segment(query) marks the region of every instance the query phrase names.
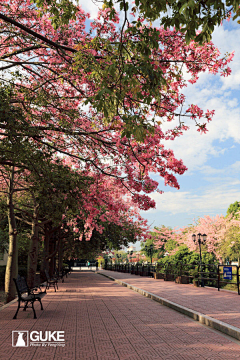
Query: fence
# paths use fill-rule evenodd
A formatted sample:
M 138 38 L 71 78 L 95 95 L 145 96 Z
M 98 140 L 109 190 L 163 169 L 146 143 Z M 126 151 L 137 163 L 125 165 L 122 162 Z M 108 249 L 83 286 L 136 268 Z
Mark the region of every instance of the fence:
M 106 270 L 122 272 L 125 273 L 129 273 L 142 276 L 148 276 L 152 277 L 154 276 L 154 272 L 156 272 L 155 266 L 149 264 L 145 265 L 141 264 L 133 264 L 130 263 L 126 264 L 106 264 L 105 267 Z
M 105 264 L 105 268 L 106 270 L 122 272 L 142 276 L 153 277 L 157 279 L 162 279 L 166 281 L 174 281 L 178 283 L 189 283 L 193 282 L 196 286 L 201 285 L 202 287 L 206 286 L 215 287 L 219 289 L 230 286 L 237 288 L 238 295 L 240 295 L 239 286 L 239 267 L 236 265 L 227 265 L 205 264 L 196 263 L 190 264 L 185 264 L 181 262 L 173 263 L 170 262 L 163 265 L 157 264 L 156 266 L 148 264 L 134 264 L 130 263 L 126 264 Z
M 222 265 L 218 265 L 218 290 L 220 290 L 221 284 L 225 284 L 226 285 L 231 284 L 229 285 L 233 284 L 237 286 L 238 295 L 240 295 L 239 288 L 239 267 L 236 265 L 228 265 L 226 266 Z M 234 279 L 235 281 L 232 280 Z
M 90 270 L 98 270 L 98 261 L 94 262 L 90 262 L 90 264 L 88 267 L 87 262 L 75 262 L 73 266 L 74 267 L 80 268 L 78 269 L 81 270 L 86 270 L 87 267 Z

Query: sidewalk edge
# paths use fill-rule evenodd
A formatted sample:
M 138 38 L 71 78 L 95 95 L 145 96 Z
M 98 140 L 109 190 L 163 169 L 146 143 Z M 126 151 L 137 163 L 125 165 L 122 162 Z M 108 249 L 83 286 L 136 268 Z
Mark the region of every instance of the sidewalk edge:
M 18 298 L 16 298 L 14 299 L 8 303 L 0 307 L 0 311 L 6 308 L 12 304 L 16 302 L 17 302 Z
M 221 332 L 230 336 L 240 341 L 240 329 L 236 327 L 230 325 L 221 321 L 200 313 L 182 306 L 178 304 L 142 289 L 138 288 L 137 287 L 122 281 L 114 278 L 110 276 L 97 271 L 96 273 L 106 277 L 115 282 L 132 290 L 141 294 L 142 295 L 160 303 L 162 305 L 166 306 L 175 310 L 203 324 Z

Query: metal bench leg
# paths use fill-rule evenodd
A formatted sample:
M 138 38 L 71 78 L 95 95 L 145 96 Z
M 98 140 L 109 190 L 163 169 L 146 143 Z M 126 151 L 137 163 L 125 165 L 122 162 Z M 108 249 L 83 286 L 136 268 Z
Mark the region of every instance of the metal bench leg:
M 27 301 L 23 309 L 23 312 L 24 310 L 25 312 L 28 305 L 28 301 Z
M 14 319 L 18 318 L 17 317 L 18 312 L 20 307 L 20 301 L 18 301 L 18 307 L 16 312 L 13 318 Z
M 43 306 L 40 298 L 37 300 L 40 302 L 41 306 L 41 310 L 43 310 Z
M 34 313 L 34 319 L 37 319 L 36 314 L 34 307 L 33 303 L 34 305 L 34 302 L 32 302 L 32 309 Z

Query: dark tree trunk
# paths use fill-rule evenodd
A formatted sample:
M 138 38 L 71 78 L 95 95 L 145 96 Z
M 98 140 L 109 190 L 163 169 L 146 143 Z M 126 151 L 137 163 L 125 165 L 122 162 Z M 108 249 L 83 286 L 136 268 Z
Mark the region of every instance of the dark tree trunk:
M 56 246 L 55 236 L 53 236 L 50 238 L 49 249 L 49 253 L 51 257 L 49 263 L 49 273 L 50 277 L 52 277 L 54 273 L 55 267 L 55 255 L 51 256 L 55 251 L 55 244 Z
M 58 257 L 58 267 L 59 271 L 62 269 L 63 265 L 63 242 L 62 238 L 60 238 Z
M 14 166 L 12 166 L 9 178 L 9 182 L 7 198 L 8 214 L 9 236 L 9 242 L 8 259 L 6 268 L 5 279 L 5 289 L 6 301 L 7 303 L 14 299 L 16 294 L 15 284 L 12 279 L 17 277 L 18 271 L 18 254 L 17 233 L 16 222 L 13 203 L 14 179 Z
M 30 246 L 28 256 L 28 270 L 27 274 L 28 286 L 31 288 L 35 286 L 35 276 L 37 268 L 38 253 L 39 235 L 38 214 L 38 205 L 35 203 L 34 206 L 32 222 L 32 226 L 31 237 Z M 35 198 L 34 201 L 35 202 Z
M 49 271 L 49 262 L 47 259 L 49 255 L 49 242 L 51 229 L 50 224 L 45 224 L 44 227 L 44 245 L 42 261 L 41 260 L 40 277 L 41 281 L 45 281 L 46 280 L 45 269 L 48 271 Z

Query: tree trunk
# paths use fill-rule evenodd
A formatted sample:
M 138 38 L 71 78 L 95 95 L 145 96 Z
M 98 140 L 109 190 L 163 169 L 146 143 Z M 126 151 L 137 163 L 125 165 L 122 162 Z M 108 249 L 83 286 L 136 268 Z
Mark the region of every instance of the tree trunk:
M 31 236 L 30 247 L 28 255 L 28 269 L 27 274 L 28 286 L 31 288 L 35 286 L 35 276 L 37 268 L 38 250 L 39 237 L 38 234 L 39 230 L 38 219 L 38 205 L 34 204 L 33 216 L 32 221 L 32 227 Z
M 50 277 L 52 277 L 54 273 L 55 259 L 55 255 L 54 255 L 52 256 L 51 257 L 49 263 L 49 273 Z M 54 253 L 55 251 L 55 236 L 52 236 L 50 239 L 49 249 L 49 253 L 50 255 Z
M 59 249 L 58 256 L 59 254 L 58 259 L 58 270 L 60 271 L 62 269 L 63 265 L 63 240 L 64 239 L 60 238 Z
M 5 279 L 5 289 L 6 301 L 7 303 L 14 299 L 16 294 L 16 290 L 15 285 L 12 278 L 16 278 L 18 273 L 18 252 L 17 235 L 16 222 L 13 203 L 14 178 L 14 166 L 12 166 L 9 179 L 8 193 L 7 198 L 8 214 L 9 236 L 9 242 L 8 259 L 6 268 Z
M 41 263 L 40 276 L 41 282 L 46 280 L 45 269 L 48 271 L 49 271 L 49 262 L 47 259 L 49 255 L 49 241 L 50 235 L 49 224 L 45 224 L 44 227 L 44 244 L 43 255 Z

